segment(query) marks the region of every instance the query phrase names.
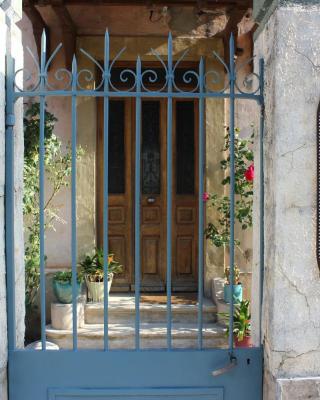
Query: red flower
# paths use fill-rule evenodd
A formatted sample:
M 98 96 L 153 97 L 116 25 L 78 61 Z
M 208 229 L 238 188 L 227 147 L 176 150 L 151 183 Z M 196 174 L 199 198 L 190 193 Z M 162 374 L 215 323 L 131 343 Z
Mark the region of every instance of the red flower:
M 252 164 L 246 169 L 248 170 L 246 170 L 244 175 L 247 181 L 253 181 L 254 177 L 254 164 Z
M 205 202 L 209 200 L 210 198 L 210 197 L 209 193 L 205 192 L 203 194 L 203 201 Z

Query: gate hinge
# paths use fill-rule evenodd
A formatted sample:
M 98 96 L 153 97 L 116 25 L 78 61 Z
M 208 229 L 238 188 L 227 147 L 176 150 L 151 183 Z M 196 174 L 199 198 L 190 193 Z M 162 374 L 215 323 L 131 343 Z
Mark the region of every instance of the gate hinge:
M 7 114 L 6 117 L 6 127 L 13 127 L 15 124 L 15 115 L 13 114 Z

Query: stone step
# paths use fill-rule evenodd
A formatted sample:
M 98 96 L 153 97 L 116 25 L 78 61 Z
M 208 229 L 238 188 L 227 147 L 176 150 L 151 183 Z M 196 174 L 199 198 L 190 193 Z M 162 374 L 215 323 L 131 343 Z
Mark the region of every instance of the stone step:
M 166 324 L 148 323 L 150 324 L 141 323 L 140 328 L 140 347 L 146 349 L 157 349 L 166 348 L 167 344 L 167 333 Z M 125 324 L 109 324 L 109 349 L 135 349 L 135 328 L 133 324 L 129 325 Z M 196 324 L 172 324 L 172 348 L 197 348 L 198 344 L 198 329 Z M 103 349 L 103 344 L 104 330 L 102 324 L 85 324 L 83 327 L 78 329 L 78 348 L 83 349 Z M 226 330 L 224 326 L 220 324 L 205 324 L 203 327 L 203 348 L 226 348 L 228 344 L 227 341 Z M 60 349 L 72 349 L 72 330 L 55 330 L 51 326 L 47 326 L 46 333 L 48 340 L 58 345 Z
M 130 296 L 110 296 L 108 310 L 108 317 L 109 323 L 117 323 L 134 322 L 135 318 L 135 308 L 134 297 Z M 162 323 L 166 322 L 167 314 L 167 308 L 166 304 L 155 304 L 140 302 L 140 321 L 143 323 L 151 323 L 153 322 Z M 172 304 L 172 322 L 177 323 L 196 323 L 198 318 L 198 304 Z M 103 303 L 85 303 L 85 324 L 98 324 L 103 323 L 104 313 Z M 217 319 L 217 306 L 213 304 L 211 300 L 204 299 L 203 306 L 203 323 L 214 323 Z

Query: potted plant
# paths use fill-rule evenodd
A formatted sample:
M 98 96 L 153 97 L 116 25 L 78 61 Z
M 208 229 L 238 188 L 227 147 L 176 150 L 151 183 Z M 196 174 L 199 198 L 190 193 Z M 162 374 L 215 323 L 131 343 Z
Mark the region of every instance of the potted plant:
M 72 271 L 60 271 L 55 273 L 53 277 L 53 287 L 54 293 L 56 297 L 59 302 L 64 304 L 68 304 L 72 303 Z M 81 291 L 81 285 L 83 281 L 83 278 L 80 272 L 77 276 L 77 287 L 76 292 L 78 297 Z
M 233 283 L 233 292 L 231 295 L 230 274 L 230 268 L 229 266 L 225 268 L 225 273 L 224 294 L 224 301 L 228 303 L 230 303 L 233 295 L 234 303 L 240 303 L 242 300 L 243 291 L 242 289 L 242 285 L 240 282 L 240 270 L 237 265 L 234 266 Z
M 103 250 L 98 249 L 91 255 L 86 255 L 84 259 L 80 264 L 81 269 L 85 279 L 88 290 L 88 300 L 95 302 L 102 302 L 104 299 L 104 270 L 103 266 L 104 262 L 103 258 Z M 108 294 L 109 294 L 114 274 L 121 273 L 122 271 L 122 267 L 119 262 L 115 261 L 113 254 L 108 254 Z
M 239 348 L 252 347 L 251 336 L 251 321 L 250 304 L 250 300 L 242 300 L 239 304 L 235 305 L 234 309 L 233 322 L 233 331 L 234 343 L 235 347 Z M 227 319 L 229 319 L 229 313 L 218 313 Z M 229 325 L 227 329 L 227 334 L 229 334 Z

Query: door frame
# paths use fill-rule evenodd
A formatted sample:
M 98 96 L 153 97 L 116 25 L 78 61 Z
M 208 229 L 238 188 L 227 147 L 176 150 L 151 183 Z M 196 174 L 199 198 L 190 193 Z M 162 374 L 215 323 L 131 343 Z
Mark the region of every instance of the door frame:
M 185 99 L 173 99 L 172 144 L 172 159 L 173 163 L 172 184 L 173 223 L 172 228 L 173 243 L 172 248 L 172 292 L 197 291 L 198 267 L 198 206 L 197 201 L 199 189 L 198 180 L 199 175 L 198 166 L 198 142 L 199 126 L 198 99 L 183 98 Z M 108 212 L 109 224 L 109 237 L 118 236 L 118 240 L 126 241 L 125 258 L 123 263 L 126 267 L 125 273 L 114 278 L 112 291 L 134 291 L 135 287 L 134 276 L 134 248 L 133 244 L 134 236 L 134 185 L 135 157 L 135 135 L 133 134 L 135 125 L 135 99 L 128 97 L 124 98 L 111 98 L 110 101 L 124 101 L 125 105 L 124 118 L 124 137 L 125 165 L 124 169 L 125 177 L 125 194 L 109 194 L 109 208 Z M 194 194 L 190 195 L 177 194 L 176 167 L 177 148 L 176 113 L 176 106 L 178 102 L 190 102 L 194 102 Z M 142 101 L 160 101 L 160 162 L 161 166 L 160 189 L 160 253 L 159 258 L 160 278 L 164 288 L 159 286 L 159 290 L 149 287 L 150 291 L 166 291 L 166 226 L 165 222 L 166 218 L 167 188 L 166 153 L 167 139 L 166 106 L 167 98 L 149 98 Z M 103 117 L 103 99 L 97 98 L 96 171 L 96 236 L 98 248 L 102 246 L 103 240 Z M 185 240 L 190 238 L 189 226 L 194 226 L 192 236 L 192 273 L 194 284 L 189 280 L 179 283 L 178 272 L 178 239 Z M 124 209 L 123 216 L 123 221 L 115 230 L 115 223 L 109 220 L 114 207 L 120 212 L 120 207 Z M 141 250 L 143 245 L 143 231 L 149 231 L 148 227 L 143 227 L 143 211 L 147 206 L 140 186 L 141 194 L 141 228 L 140 232 Z M 183 210 L 192 212 L 192 222 L 179 223 L 179 212 Z M 143 285 L 143 256 L 141 262 L 141 291 L 148 291 L 148 287 Z M 195 204 L 190 209 L 190 202 Z M 153 236 L 150 232 L 147 236 Z

